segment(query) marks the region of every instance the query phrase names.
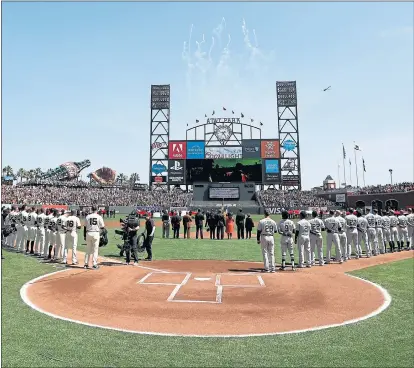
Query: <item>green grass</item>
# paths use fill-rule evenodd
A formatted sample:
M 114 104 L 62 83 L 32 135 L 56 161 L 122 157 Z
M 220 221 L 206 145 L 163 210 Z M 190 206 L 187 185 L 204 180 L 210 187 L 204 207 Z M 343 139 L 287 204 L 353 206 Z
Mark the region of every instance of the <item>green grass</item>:
M 6 259 L 2 261 L 3 276 L 2 299 L 2 367 L 129 367 L 134 366 L 157 367 L 223 367 L 227 366 L 260 367 L 311 367 L 411 367 L 414 360 L 413 346 L 414 336 L 414 293 L 413 276 L 414 260 L 411 259 L 360 270 L 354 274 L 380 284 L 388 290 L 393 298 L 391 306 L 378 316 L 354 325 L 295 335 L 260 337 L 235 339 L 159 337 L 129 334 L 88 327 L 50 318 L 31 309 L 22 302 L 19 292 L 22 285 L 30 279 L 57 270 L 50 265 L 38 263 L 35 259 L 4 251 Z M 159 240 L 156 244 L 157 258 L 167 258 L 168 254 L 177 255 L 184 250 L 183 254 L 188 257 L 199 258 L 227 258 L 260 259 L 260 253 L 254 243 L 240 241 L 233 245 L 226 242 L 197 242 L 180 240 L 175 243 Z M 244 253 L 250 247 L 257 249 Z

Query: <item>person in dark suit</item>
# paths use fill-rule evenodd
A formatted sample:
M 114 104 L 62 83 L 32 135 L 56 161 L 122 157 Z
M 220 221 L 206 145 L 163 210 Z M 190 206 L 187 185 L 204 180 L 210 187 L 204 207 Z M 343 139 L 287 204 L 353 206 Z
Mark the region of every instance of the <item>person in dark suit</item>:
M 191 217 L 189 213 L 187 213 L 183 216 L 182 220 L 183 222 L 184 238 L 190 239 L 190 230 L 192 221 Z
M 244 239 L 244 231 L 245 225 L 244 223 L 245 219 L 245 215 L 242 210 L 241 208 L 236 216 L 237 235 L 238 239 Z
M 203 225 L 205 218 L 203 214 L 199 208 L 195 216 L 196 234 L 196 238 L 197 240 L 200 234 L 201 239 L 203 239 Z
M 250 214 L 247 214 L 245 222 L 246 238 L 247 239 L 251 239 L 251 235 L 253 227 L 254 227 L 254 223 L 251 217 L 250 218 Z
M 223 240 L 224 238 L 224 234 L 225 220 L 224 216 L 220 210 L 219 210 L 215 217 L 216 217 L 217 235 L 217 239 L 219 240 Z
M 173 230 L 173 238 L 174 238 L 178 239 L 179 237 L 181 218 L 177 213 L 178 212 L 175 212 L 171 220 L 171 222 Z
M 215 239 L 216 231 L 216 227 L 217 223 L 216 221 L 216 217 L 213 213 L 209 213 L 207 216 L 207 225 L 210 231 L 210 239 Z

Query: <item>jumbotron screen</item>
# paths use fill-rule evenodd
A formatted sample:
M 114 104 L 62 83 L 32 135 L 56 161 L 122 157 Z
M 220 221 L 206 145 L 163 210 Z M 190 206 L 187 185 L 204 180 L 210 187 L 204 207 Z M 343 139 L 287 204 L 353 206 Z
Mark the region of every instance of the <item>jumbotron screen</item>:
M 186 173 L 187 185 L 196 182 L 211 182 L 215 183 L 220 182 L 236 182 L 240 183 L 245 182 L 262 182 L 262 159 L 195 159 L 193 160 L 186 160 Z

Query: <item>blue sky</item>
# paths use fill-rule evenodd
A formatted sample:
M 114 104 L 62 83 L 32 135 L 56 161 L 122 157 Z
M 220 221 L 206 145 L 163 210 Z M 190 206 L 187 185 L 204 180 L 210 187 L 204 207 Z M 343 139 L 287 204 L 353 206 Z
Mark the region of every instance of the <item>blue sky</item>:
M 277 138 L 277 116 L 275 86 L 276 80 L 296 80 L 298 88 L 299 122 L 303 187 L 308 188 L 321 184 L 326 175 L 338 176 L 338 163 L 342 164 L 342 141 L 353 163 L 353 140 L 362 148 L 367 170 L 365 176 L 366 184 L 389 183 L 388 169 L 392 167 L 394 181 L 413 181 L 413 3 L 50 3 L 2 3 L 2 164 L 25 169 L 40 167 L 45 170 L 67 161 L 91 160 L 93 170 L 105 165 L 125 174 L 139 172 L 143 182 L 148 181 L 150 84 L 171 84 L 171 139 L 184 139 L 186 126 L 223 106 L 262 121 L 264 137 Z M 253 54 L 245 42 L 242 30 L 243 18 L 249 32 L 251 44 L 256 44 L 253 34 L 255 29 L 258 47 Z M 183 58 L 183 43 L 188 42 L 192 23 L 191 60 Z M 197 58 L 197 42 L 202 43 L 203 33 L 205 41 L 200 51 L 207 54 L 215 37 L 209 64 L 206 56 Z M 228 56 L 222 54 L 229 40 L 229 34 L 231 39 Z M 355 167 L 352 165 L 352 180 L 355 185 Z M 328 92 L 320 92 L 330 84 L 333 88 Z M 195 65 L 189 78 L 189 63 Z M 349 166 L 345 171 L 349 182 Z M 362 170 L 359 175 L 362 184 Z

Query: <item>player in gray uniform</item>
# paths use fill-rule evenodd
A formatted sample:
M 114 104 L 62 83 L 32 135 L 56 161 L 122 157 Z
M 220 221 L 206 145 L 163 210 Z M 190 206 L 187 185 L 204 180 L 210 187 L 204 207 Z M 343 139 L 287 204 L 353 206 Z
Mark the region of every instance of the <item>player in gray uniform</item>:
M 382 228 L 384 240 L 385 243 L 388 242 L 390 248 L 390 252 L 393 252 L 394 250 L 394 245 L 391 239 L 390 223 L 390 219 L 388 216 L 388 212 L 385 211 L 383 214 L 382 219 Z M 386 250 L 386 243 L 385 245 L 385 252 Z
M 345 218 L 346 212 L 343 212 L 337 211 L 337 218 L 339 222 L 339 231 L 338 231 L 340 246 L 341 247 L 342 259 L 343 261 L 347 261 L 348 257 L 347 256 L 347 242 L 346 227 L 346 223 Z
M 299 256 L 299 263 L 298 268 L 304 268 L 304 261 L 306 258 L 307 267 L 311 267 L 311 261 L 310 238 L 310 231 L 311 227 L 310 223 L 306 219 L 306 211 L 301 211 L 299 216 L 300 218 L 296 225 L 295 238 L 295 242 L 298 246 Z
M 408 211 L 407 220 L 408 240 L 408 244 L 407 244 L 409 249 L 414 249 L 414 212 L 412 208 L 409 208 Z
M 396 242 L 398 247 L 398 251 L 401 251 L 401 247 L 400 242 L 398 230 L 397 228 L 398 224 L 398 219 L 395 215 L 394 211 L 393 210 L 389 211 L 390 226 L 391 240 L 393 248 L 393 251 L 395 251 L 395 242 Z
M 408 232 L 407 225 L 407 217 L 403 214 L 402 210 L 400 210 L 400 214 L 398 217 L 398 228 L 397 226 L 400 242 L 399 249 L 404 250 L 404 242 L 406 242 L 407 246 L 406 250 L 409 250 L 410 245 L 409 244 Z
M 370 209 L 366 209 L 367 213 L 365 217 L 365 220 L 366 218 L 368 224 L 367 233 L 369 245 L 373 256 L 377 256 L 379 254 L 378 243 L 376 232 L 376 218 L 374 214 L 370 212 Z
M 363 217 L 361 212 L 357 210 L 357 226 L 358 234 L 359 248 L 361 252 L 358 256 L 362 257 L 362 248 L 361 243 L 364 242 L 366 253 L 367 258 L 371 258 L 371 250 L 367 235 L 368 223 L 365 217 Z
M 315 265 L 315 248 L 317 249 L 319 265 L 322 266 L 324 265 L 323 250 L 323 240 L 321 232 L 325 230 L 325 226 L 323 221 L 319 218 L 317 211 L 312 211 L 312 218 L 309 222 L 311 226 L 310 235 L 311 259 L 311 265 Z
M 355 254 L 357 259 L 358 259 L 361 252 L 358 241 L 357 221 L 357 217 L 354 215 L 354 211 L 352 207 L 349 210 L 349 215 L 345 216 L 346 227 L 347 243 L 348 241 L 347 252 L 347 259 L 351 260 L 352 249 L 352 245 L 354 246 Z
M 265 209 L 264 214 L 265 218 L 259 221 L 257 229 L 257 243 L 261 245 L 263 257 L 264 265 L 264 271 L 274 273 L 275 271 L 274 241 L 274 235 L 277 231 L 277 225 L 274 220 L 269 217 L 270 216 L 269 212 Z
M 378 210 L 374 208 L 373 212 L 374 212 L 376 227 L 376 233 L 377 237 L 378 247 L 380 254 L 384 254 L 385 252 L 385 244 L 383 232 L 383 225 L 382 216 L 378 214 Z
M 331 252 L 332 244 L 334 242 L 336 254 L 335 252 L 336 260 L 340 263 L 342 263 L 342 257 L 339 238 L 339 235 L 338 235 L 340 224 L 337 218 L 338 217 L 334 217 L 335 211 L 331 210 L 329 212 L 330 216 L 325 221 L 325 226 L 327 233 L 326 256 L 326 262 L 328 265 L 331 261 Z
M 293 234 L 295 230 L 295 225 L 293 221 L 287 218 L 289 217 L 288 212 L 284 210 L 281 214 L 282 218 L 278 225 L 278 232 L 281 236 L 280 241 L 282 256 L 282 264 L 280 268 L 281 271 L 284 271 L 286 267 L 286 255 L 288 249 L 289 251 L 291 261 L 292 271 L 295 271 L 294 251 L 293 246 Z

